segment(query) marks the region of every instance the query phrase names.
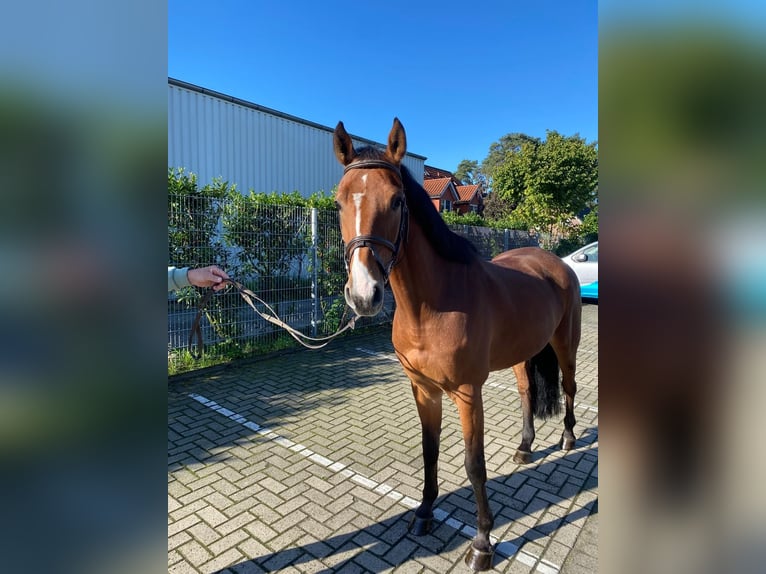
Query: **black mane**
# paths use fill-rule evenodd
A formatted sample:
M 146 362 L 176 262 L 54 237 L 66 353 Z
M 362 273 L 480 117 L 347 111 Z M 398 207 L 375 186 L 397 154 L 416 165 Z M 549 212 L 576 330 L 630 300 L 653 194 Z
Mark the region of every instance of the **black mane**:
M 402 164 L 401 172 L 407 204 L 410 214 L 419 224 L 430 244 L 440 256 L 449 261 L 468 264 L 477 257 L 477 250 L 473 243 L 461 236 L 451 231 L 435 208 L 429 196 L 423 187 L 413 177 L 407 168 Z
M 386 157 L 384 151 L 379 148 L 371 146 L 364 146 L 359 148 L 355 148 L 356 154 L 353 161 L 373 159 L 371 160 L 386 160 L 390 162 L 390 159 Z
M 473 243 L 461 236 L 451 231 L 438 212 L 434 207 L 430 197 L 423 187 L 413 177 L 405 166 L 401 165 L 400 170 L 404 187 L 404 191 L 410 215 L 420 226 L 427 239 L 438 255 L 449 261 L 467 264 L 477 258 L 478 252 Z M 355 160 L 378 159 L 383 160 L 388 159 L 382 150 L 368 145 L 355 150 L 356 154 Z

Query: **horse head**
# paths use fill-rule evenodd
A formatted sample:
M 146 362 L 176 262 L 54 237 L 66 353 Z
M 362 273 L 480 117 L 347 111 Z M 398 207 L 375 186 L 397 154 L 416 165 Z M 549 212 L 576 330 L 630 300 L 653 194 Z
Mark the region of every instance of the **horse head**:
M 334 132 L 334 148 L 336 156 L 345 169 L 336 194 L 342 236 L 346 246 L 345 255 L 348 277 L 344 292 L 346 302 L 359 316 L 374 316 L 383 308 L 384 288 L 392 268 L 396 262 L 407 233 L 408 216 L 400 168 L 401 162 L 406 152 L 406 135 L 401 122 L 395 118 L 389 135 L 387 149 L 383 151 L 369 147 L 355 149 L 351 139 L 340 121 Z

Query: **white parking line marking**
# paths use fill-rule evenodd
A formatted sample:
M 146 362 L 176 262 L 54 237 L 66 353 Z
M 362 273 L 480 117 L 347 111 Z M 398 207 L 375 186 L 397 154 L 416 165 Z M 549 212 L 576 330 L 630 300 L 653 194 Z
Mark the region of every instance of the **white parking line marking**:
M 235 422 L 255 431 L 268 439 L 336 472 L 359 485 L 372 490 L 402 504 L 411 510 L 419 507 L 419 502 L 398 492 L 385 483 L 379 483 L 359 473 L 355 472 L 342 463 L 331 461 L 308 448 L 279 435 L 267 428 L 261 426 L 203 396 L 190 392 L 189 397 L 203 405 L 208 407 Z M 506 557 L 513 557 L 529 566 L 535 566 L 543 574 L 557 574 L 561 569 L 549 562 L 522 550 L 512 543 L 507 541 L 501 541 L 490 535 L 490 540 L 495 546 L 495 551 Z M 444 511 L 438 508 L 433 510 L 434 518 L 448 525 L 471 540 L 476 534 L 475 527 L 467 525 L 449 515 Z

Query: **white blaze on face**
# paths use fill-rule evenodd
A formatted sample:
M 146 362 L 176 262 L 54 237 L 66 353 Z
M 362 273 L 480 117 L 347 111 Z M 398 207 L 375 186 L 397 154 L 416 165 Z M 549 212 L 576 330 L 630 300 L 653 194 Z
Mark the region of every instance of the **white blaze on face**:
M 359 260 L 357 256 L 358 250 L 354 250 L 349 264 L 350 266 L 352 289 L 358 297 L 366 299 L 372 299 L 374 292 L 374 288 L 377 283 L 368 270 Z M 367 174 L 363 174 L 361 178 L 363 191 L 352 194 L 355 210 L 356 237 L 361 235 L 361 208 L 362 200 L 366 193 Z
M 356 217 L 355 221 L 356 225 L 356 236 L 361 235 L 361 205 L 362 199 L 366 193 L 366 188 L 367 174 L 363 174 L 361 178 L 362 184 L 362 192 L 352 194 L 353 199 L 356 211 L 355 212 Z

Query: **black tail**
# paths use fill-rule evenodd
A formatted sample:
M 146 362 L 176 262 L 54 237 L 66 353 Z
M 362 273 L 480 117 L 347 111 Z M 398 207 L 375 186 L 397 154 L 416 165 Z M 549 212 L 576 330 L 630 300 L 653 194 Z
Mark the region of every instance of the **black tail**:
M 557 358 L 551 345 L 547 344 L 541 351 L 527 362 L 527 370 L 530 383 L 531 406 L 534 417 L 546 419 L 561 412 L 560 397 L 559 366 Z

